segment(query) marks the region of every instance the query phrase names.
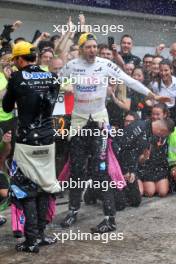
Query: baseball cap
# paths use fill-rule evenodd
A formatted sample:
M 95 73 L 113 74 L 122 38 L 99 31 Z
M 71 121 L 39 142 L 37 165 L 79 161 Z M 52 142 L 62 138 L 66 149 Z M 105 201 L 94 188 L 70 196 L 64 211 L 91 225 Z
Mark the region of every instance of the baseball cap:
M 13 46 L 12 51 L 12 59 L 13 59 L 18 56 L 26 55 L 30 55 L 31 54 L 36 53 L 36 51 L 35 46 L 28 42 L 22 41 L 19 42 Z
M 85 42 L 89 40 L 93 40 L 97 41 L 97 39 L 95 35 L 91 33 L 85 33 L 81 35 L 78 41 L 79 48 L 80 47 L 82 46 L 86 43 Z

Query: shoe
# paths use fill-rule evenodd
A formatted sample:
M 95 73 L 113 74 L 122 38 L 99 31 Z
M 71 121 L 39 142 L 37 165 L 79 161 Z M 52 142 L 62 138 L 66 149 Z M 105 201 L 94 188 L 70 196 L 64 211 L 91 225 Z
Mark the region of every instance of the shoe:
M 57 239 L 50 237 L 45 236 L 41 238 L 39 238 L 37 239 L 37 243 L 39 246 L 43 246 L 50 245 L 57 243 Z
M 15 248 L 17 252 L 22 252 L 35 253 L 39 253 L 39 246 L 36 241 L 35 243 L 34 243 L 30 245 L 25 241 L 24 242 L 17 244 Z
M 92 233 L 103 233 L 110 232 L 116 230 L 115 218 L 113 217 L 109 217 L 109 219 L 106 219 L 106 218 L 98 225 L 94 228 L 92 228 L 90 229 Z
M 5 224 L 7 221 L 7 220 L 4 216 L 0 216 L 0 226 Z
M 77 220 L 77 212 L 71 211 L 73 212 L 68 213 L 68 214 L 65 218 L 60 224 L 62 228 L 67 228 L 73 225 Z

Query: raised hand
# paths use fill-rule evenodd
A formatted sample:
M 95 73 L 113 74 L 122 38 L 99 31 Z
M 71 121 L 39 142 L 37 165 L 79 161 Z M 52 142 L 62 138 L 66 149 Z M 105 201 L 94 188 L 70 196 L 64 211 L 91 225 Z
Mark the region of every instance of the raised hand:
M 12 133 L 13 132 L 9 131 L 5 133 L 2 138 L 2 141 L 6 143 L 10 143 L 12 138 Z
M 47 32 L 42 32 L 41 36 L 40 37 L 41 40 L 45 40 L 50 37 L 50 34 Z
M 14 31 L 19 28 L 22 24 L 22 21 L 18 20 L 14 22 L 12 26 L 12 28 Z
M 84 14 L 79 14 L 79 17 L 78 17 L 81 25 L 85 25 L 85 18 Z
M 120 46 L 114 43 L 113 45 L 112 43 L 112 48 L 113 54 L 115 51 L 115 53 L 119 51 L 120 47 Z
M 171 102 L 171 98 L 167 96 L 163 96 L 155 95 L 154 99 L 157 101 L 161 102 L 159 103 L 164 103 Z
M 165 48 L 165 44 L 161 43 L 163 44 L 159 44 L 156 48 L 156 54 L 159 55 L 160 55 L 160 54 Z

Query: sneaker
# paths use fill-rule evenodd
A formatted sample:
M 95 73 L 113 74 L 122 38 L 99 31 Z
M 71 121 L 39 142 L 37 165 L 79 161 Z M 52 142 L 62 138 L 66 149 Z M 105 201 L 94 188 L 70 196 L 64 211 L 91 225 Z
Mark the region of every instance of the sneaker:
M 110 219 L 106 219 L 106 218 L 98 225 L 94 228 L 91 228 L 91 232 L 94 233 L 103 233 L 110 232 L 116 230 L 115 218 L 113 217 L 108 218 Z
M 67 214 L 67 216 L 65 218 L 60 224 L 62 228 L 67 228 L 73 225 L 77 220 L 77 212 L 73 212 L 75 211 L 72 212 Z
M 26 243 L 28 242 L 25 241 L 24 242 L 17 244 L 15 248 L 17 252 L 22 252 L 35 253 L 39 253 L 39 247 L 37 243 L 36 242 L 30 245 Z
M 54 238 L 45 236 L 41 238 L 38 238 L 37 240 L 37 244 L 40 246 L 51 245 L 57 243 L 57 240 Z
M 0 216 L 0 226 L 5 224 L 7 221 L 7 220 L 4 216 Z

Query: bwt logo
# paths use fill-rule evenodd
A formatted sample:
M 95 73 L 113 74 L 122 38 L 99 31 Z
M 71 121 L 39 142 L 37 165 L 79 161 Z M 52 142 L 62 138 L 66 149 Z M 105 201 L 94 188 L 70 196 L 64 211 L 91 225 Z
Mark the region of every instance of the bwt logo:
M 49 72 L 31 72 L 31 73 L 24 71 L 22 71 L 23 78 L 27 80 L 32 79 L 43 79 L 52 78 L 52 74 Z

